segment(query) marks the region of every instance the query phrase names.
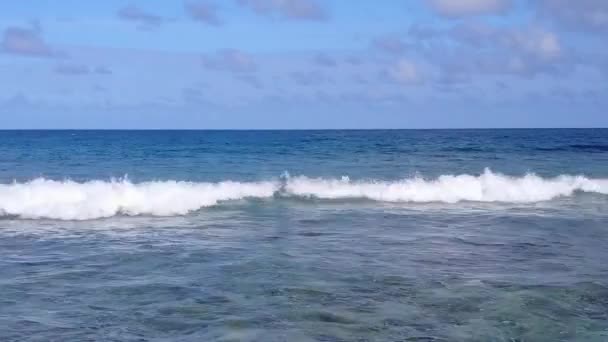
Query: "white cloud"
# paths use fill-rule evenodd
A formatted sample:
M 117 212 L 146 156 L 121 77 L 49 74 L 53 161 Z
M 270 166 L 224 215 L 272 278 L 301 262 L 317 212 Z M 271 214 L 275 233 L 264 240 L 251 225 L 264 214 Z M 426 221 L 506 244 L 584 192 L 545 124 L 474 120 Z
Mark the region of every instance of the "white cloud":
M 251 9 L 257 13 L 263 15 L 277 15 L 287 19 L 304 20 L 312 20 L 317 21 L 327 19 L 328 15 L 324 9 L 316 0 L 238 0 L 238 3 L 243 6 Z
M 400 60 L 387 70 L 387 74 L 390 79 L 399 83 L 406 84 L 420 84 L 424 82 L 424 77 L 422 72 L 420 68 L 417 64 L 410 60 L 405 58 L 400 59 Z
M 331 81 L 325 74 L 318 71 L 295 71 L 289 75 L 294 82 L 299 85 L 304 86 L 318 86 L 322 84 L 327 83 Z
M 187 12 L 193 19 L 205 24 L 215 26 L 219 26 L 222 22 L 219 18 L 217 14 L 217 8 L 214 4 L 206 2 L 186 2 L 184 5 Z
M 150 29 L 158 27 L 166 21 L 163 17 L 149 12 L 133 4 L 130 4 L 120 9 L 117 13 L 118 17 L 123 20 L 135 22 L 139 24 L 138 28 L 143 29 Z
M 85 75 L 90 73 L 90 68 L 84 65 L 78 64 L 62 64 L 55 67 L 55 72 L 59 74 L 66 75 L 70 76 Z
M 512 7 L 512 0 L 427 0 L 428 3 L 435 12 L 442 16 L 453 18 L 482 15 L 504 14 Z
M 539 11 L 542 16 L 547 17 L 571 29 L 589 31 L 593 32 L 597 31 L 608 32 L 608 0 L 539 0 L 538 5 Z
M 426 62 L 437 67 L 440 73 L 440 80 L 449 83 L 460 83 L 472 81 L 473 76 L 492 75 L 511 75 L 526 78 L 532 78 L 540 74 L 558 74 L 570 71 L 576 65 L 576 59 L 572 58 L 572 51 L 567 48 L 556 31 L 537 26 L 515 27 L 494 27 L 482 22 L 473 22 L 467 21 L 456 25 L 451 28 L 435 31 L 434 35 L 420 38 L 417 42 L 418 48 L 411 51 L 420 51 Z M 403 67 L 405 76 L 408 69 Z
M 44 57 L 57 57 L 57 52 L 52 49 L 43 39 L 39 28 L 8 27 L 5 30 L 2 38 L 0 42 L 0 52 L 29 56 Z
M 371 43 L 372 47 L 386 53 L 398 55 L 406 51 L 407 47 L 402 38 L 398 36 L 394 35 L 387 35 L 374 38 Z
M 336 67 L 337 63 L 335 59 L 329 55 L 325 53 L 318 53 L 314 58 L 314 63 L 319 66 L 326 67 Z
M 253 72 L 257 70 L 257 64 L 252 56 L 243 51 L 235 49 L 225 49 L 220 51 L 214 56 L 203 56 L 203 62 L 204 66 L 210 69 L 229 71 L 234 72 Z
M 553 32 L 540 29 L 532 29 L 528 30 L 511 32 L 508 36 L 513 47 L 528 55 L 533 56 L 541 60 L 548 61 L 557 59 L 562 55 L 563 49 L 559 37 Z

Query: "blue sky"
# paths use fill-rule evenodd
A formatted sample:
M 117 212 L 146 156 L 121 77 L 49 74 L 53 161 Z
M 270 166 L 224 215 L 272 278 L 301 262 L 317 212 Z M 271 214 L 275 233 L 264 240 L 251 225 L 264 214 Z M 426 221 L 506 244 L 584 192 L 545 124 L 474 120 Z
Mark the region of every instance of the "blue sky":
M 608 127 L 608 0 L 403 0 L 363 1 L 335 0 L 251 0 L 121 1 L 31 0 L 0 3 L 0 128 L 451 128 L 474 127 Z

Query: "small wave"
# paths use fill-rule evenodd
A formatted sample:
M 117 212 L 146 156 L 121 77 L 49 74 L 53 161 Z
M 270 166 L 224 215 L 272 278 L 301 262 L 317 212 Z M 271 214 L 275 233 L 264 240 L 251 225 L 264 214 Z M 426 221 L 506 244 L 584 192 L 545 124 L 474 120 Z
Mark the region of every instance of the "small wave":
M 608 145 L 594 144 L 573 144 L 569 145 L 550 147 L 536 147 L 535 149 L 539 151 L 546 152 L 580 152 L 597 153 L 608 152 Z
M 332 179 L 301 176 L 291 177 L 286 174 L 277 179 L 259 182 L 243 182 L 229 181 L 214 183 L 205 183 L 174 181 L 161 181 L 134 183 L 126 179 L 106 181 L 96 180 L 80 183 L 69 180 L 59 181 L 40 178 L 24 183 L 0 184 L 0 216 L 34 219 L 84 220 L 111 217 L 117 215 L 142 215 L 165 216 L 182 215 L 227 201 L 251 198 L 279 198 L 290 197 L 324 199 L 362 199 L 387 202 L 433 202 L 454 203 L 463 201 L 522 203 L 546 201 L 562 196 L 572 196 L 576 191 L 604 194 L 608 194 L 608 179 L 592 179 L 582 176 L 563 175 L 553 178 L 543 178 L 534 174 L 528 174 L 521 177 L 512 177 L 486 170 L 480 175 L 443 175 L 435 179 L 416 177 L 393 181 L 354 181 L 346 177 Z
M 448 152 L 462 152 L 466 153 L 470 152 L 475 153 L 489 152 L 493 152 L 493 150 L 492 149 L 477 147 L 448 147 L 441 150 Z
M 597 152 L 608 152 L 608 145 L 594 144 L 573 144 L 569 146 L 576 150 L 588 151 Z

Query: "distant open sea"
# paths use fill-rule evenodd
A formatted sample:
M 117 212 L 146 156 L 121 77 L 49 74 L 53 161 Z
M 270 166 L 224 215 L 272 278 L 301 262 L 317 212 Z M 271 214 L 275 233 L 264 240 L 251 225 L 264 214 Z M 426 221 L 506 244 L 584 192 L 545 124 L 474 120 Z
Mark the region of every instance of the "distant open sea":
M 503 129 L 497 130 L 175 131 L 0 131 L 0 341 L 512 341 L 608 341 L 608 129 Z

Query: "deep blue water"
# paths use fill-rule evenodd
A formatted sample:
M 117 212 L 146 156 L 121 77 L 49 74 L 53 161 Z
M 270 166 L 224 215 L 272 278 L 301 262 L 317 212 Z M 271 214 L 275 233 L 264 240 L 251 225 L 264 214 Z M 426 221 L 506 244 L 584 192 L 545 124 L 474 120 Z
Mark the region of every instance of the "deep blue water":
M 418 172 L 430 177 L 448 173 L 480 173 L 486 167 L 508 174 L 521 174 L 530 171 L 544 175 L 577 174 L 608 176 L 608 129 L 538 130 L 509 130 L 384 130 L 332 131 L 0 131 L 0 178 L 4 181 L 25 180 L 41 176 L 62 179 L 68 177 L 79 180 L 102 179 L 127 175 L 136 180 L 171 179 L 200 181 L 243 180 L 256 180 L 277 176 L 286 171 L 296 174 L 332 177 L 343 175 L 389 179 L 405 177 Z
M 608 336 L 608 129 L 524 130 L 227 131 L 0 131 L 0 341 L 607 341 Z

